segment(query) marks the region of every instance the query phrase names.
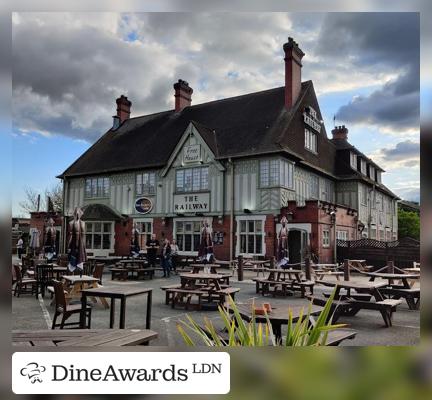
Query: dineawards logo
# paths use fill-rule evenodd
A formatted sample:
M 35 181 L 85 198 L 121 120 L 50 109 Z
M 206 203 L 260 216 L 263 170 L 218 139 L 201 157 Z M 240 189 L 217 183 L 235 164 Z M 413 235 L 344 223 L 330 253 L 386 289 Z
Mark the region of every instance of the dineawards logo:
M 229 392 L 230 384 L 230 361 L 228 353 L 220 352 L 31 352 L 29 353 L 14 353 L 12 360 L 12 367 L 13 371 L 12 380 L 13 391 L 17 394 L 117 394 L 225 394 Z
M 31 383 L 33 384 L 37 382 L 43 383 L 42 382 L 41 374 L 45 372 L 46 368 L 43 366 L 35 362 L 29 362 L 25 367 L 20 370 L 20 374 L 23 376 L 27 376 Z

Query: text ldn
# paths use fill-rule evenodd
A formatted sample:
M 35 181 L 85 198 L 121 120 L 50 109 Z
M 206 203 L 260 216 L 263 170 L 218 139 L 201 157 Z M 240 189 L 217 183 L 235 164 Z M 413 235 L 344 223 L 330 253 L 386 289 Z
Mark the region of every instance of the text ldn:
M 84 382 L 89 381 L 184 381 L 188 380 L 187 369 L 176 369 L 175 364 L 170 364 L 170 368 L 160 369 L 155 369 L 115 368 L 111 365 L 104 369 L 96 369 L 77 368 L 72 365 L 68 368 L 62 365 L 52 365 L 53 369 L 53 381 L 80 381 Z

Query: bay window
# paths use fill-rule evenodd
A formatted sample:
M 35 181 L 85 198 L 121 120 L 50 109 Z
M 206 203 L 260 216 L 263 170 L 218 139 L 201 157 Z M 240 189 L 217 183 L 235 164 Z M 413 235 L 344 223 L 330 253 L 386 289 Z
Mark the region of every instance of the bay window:
M 294 169 L 293 164 L 284 160 L 275 159 L 271 160 L 260 160 L 260 188 L 271 187 L 278 187 L 280 186 L 288 188 L 293 188 L 293 181 Z

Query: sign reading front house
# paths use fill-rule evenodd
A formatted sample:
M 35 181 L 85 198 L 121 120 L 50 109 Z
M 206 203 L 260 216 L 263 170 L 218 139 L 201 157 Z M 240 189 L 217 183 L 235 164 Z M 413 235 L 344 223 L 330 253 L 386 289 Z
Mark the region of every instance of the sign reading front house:
M 209 202 L 210 198 L 209 193 L 201 193 L 197 194 L 184 194 L 174 195 L 174 201 L 173 208 L 175 213 L 203 212 L 209 212 L 210 210 Z
M 183 152 L 183 162 L 186 163 L 200 162 L 201 160 L 201 147 L 200 143 L 195 145 L 185 146 Z

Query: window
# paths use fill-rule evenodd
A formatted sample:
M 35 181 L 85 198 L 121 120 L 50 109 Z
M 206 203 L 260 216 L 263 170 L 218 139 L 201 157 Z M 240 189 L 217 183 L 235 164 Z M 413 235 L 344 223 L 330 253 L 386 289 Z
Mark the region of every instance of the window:
M 376 197 L 376 202 L 377 208 L 379 211 L 383 211 L 383 196 L 381 194 L 377 194 Z
M 293 179 L 294 169 L 293 164 L 287 161 L 283 160 L 273 159 L 275 160 L 260 160 L 260 187 L 266 187 L 281 186 L 289 188 L 293 188 Z
M 346 240 L 344 241 L 348 240 L 348 231 L 344 230 L 340 231 L 336 231 L 336 238 L 339 240 Z
M 197 252 L 199 248 L 201 237 L 201 221 L 175 221 L 175 236 L 177 243 L 179 247 L 179 251 L 186 252 Z
M 239 254 L 258 255 L 264 255 L 264 219 L 254 219 L 238 218 L 237 223 L 238 236 L 239 244 Z
M 86 240 L 86 249 L 97 250 L 103 249 L 104 250 L 113 248 L 112 236 L 113 236 L 112 230 L 113 222 L 86 222 L 86 235 L 85 233 Z
M 363 185 L 361 185 L 360 192 L 360 198 L 361 204 L 366 205 L 367 205 L 367 194 L 368 190 L 367 186 Z
M 140 249 L 142 250 L 146 250 L 146 244 L 147 240 L 151 238 L 151 234 L 153 233 L 153 225 L 152 220 L 142 221 L 144 220 L 135 220 L 133 221 L 137 224 L 137 228 L 139 232 L 139 240 L 138 238 Z
M 381 241 L 385 241 L 385 234 L 383 229 L 380 229 L 379 232 L 379 240 Z
M 150 195 L 154 195 L 156 191 L 155 180 L 155 176 L 157 175 L 153 172 L 149 172 L 147 173 L 137 174 L 136 177 L 136 194 L 139 195 L 143 195 L 145 194 Z
M 328 230 L 323 230 L 322 233 L 323 233 L 322 240 L 322 246 L 325 247 L 330 247 L 330 231 Z
M 375 168 L 373 166 L 369 165 L 369 177 L 370 179 L 375 180 Z
M 360 170 L 362 174 L 366 175 L 366 162 L 365 160 L 361 160 Z
M 108 197 L 109 195 L 110 182 L 108 177 L 99 177 L 95 178 L 87 178 L 85 182 L 85 196 L 88 198 L 104 197 Z
M 316 199 L 320 198 L 319 197 L 319 179 L 316 175 L 312 175 L 311 174 L 309 184 L 310 182 L 310 197 Z
M 315 153 L 317 153 L 317 138 L 316 134 L 308 129 L 305 129 L 305 148 Z
M 357 170 L 357 155 L 355 153 L 351 152 L 350 153 L 350 163 L 351 167 L 355 170 Z
M 324 184 L 322 190 L 321 196 L 321 200 L 331 202 L 332 200 L 332 185 L 330 181 L 326 180 L 325 179 Z
M 381 183 L 381 171 L 376 170 L 376 181 L 379 183 Z
M 370 238 L 372 239 L 376 239 L 376 227 L 371 227 L 370 234 Z
M 200 167 L 197 168 L 180 169 L 176 171 L 176 192 L 194 192 L 199 191 L 208 190 L 208 167 Z

